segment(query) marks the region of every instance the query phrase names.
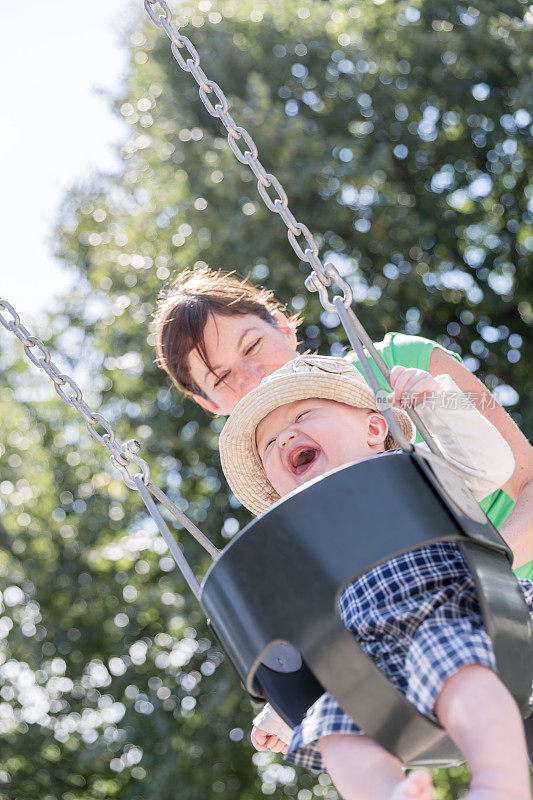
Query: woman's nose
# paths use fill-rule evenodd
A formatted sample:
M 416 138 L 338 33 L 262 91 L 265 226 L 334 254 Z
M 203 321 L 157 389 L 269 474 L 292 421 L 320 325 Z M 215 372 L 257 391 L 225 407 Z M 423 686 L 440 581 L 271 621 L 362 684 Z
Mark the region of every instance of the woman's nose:
M 239 373 L 240 381 L 240 387 L 241 396 L 243 396 L 258 386 L 267 373 L 260 365 L 255 366 L 247 365 L 241 368 Z

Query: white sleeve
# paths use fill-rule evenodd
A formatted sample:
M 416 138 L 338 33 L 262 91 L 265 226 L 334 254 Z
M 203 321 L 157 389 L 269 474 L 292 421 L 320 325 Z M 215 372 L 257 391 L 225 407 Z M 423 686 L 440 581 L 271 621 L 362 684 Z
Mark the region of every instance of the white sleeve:
M 268 702 L 259 714 L 253 720 L 254 725 L 267 733 L 276 735 L 280 739 L 287 744 L 290 743 L 293 733 L 292 729 L 277 713 Z
M 511 448 L 495 427 L 476 408 L 463 392 L 459 389 L 448 374 L 435 377 L 440 389 L 431 397 L 415 408 L 431 433 L 435 436 L 445 458 L 460 473 L 475 499 L 479 501 L 503 485 L 513 473 L 515 463 Z M 419 448 L 428 450 L 426 444 L 420 444 Z

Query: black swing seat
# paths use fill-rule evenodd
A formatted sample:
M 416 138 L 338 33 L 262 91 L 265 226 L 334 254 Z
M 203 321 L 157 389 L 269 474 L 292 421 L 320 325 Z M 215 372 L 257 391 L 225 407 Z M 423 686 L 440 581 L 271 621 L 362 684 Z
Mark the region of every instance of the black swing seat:
M 254 699 L 267 699 L 291 727 L 299 723 L 310 705 L 326 690 L 367 734 L 409 766 L 451 766 L 465 759 L 441 727 L 419 713 L 383 675 L 340 621 L 336 602 L 348 583 L 378 564 L 407 551 L 438 542 L 456 541 L 472 570 L 486 627 L 493 643 L 498 673 L 513 695 L 525 717 L 533 675 L 533 633 L 528 608 L 511 567 L 511 551 L 470 494 L 460 477 L 440 457 L 416 451 L 410 453 L 395 451 L 347 466 L 320 478 L 273 506 L 266 514 L 249 524 L 226 548 L 204 577 L 200 600 L 211 627 L 236 670 L 245 689 Z

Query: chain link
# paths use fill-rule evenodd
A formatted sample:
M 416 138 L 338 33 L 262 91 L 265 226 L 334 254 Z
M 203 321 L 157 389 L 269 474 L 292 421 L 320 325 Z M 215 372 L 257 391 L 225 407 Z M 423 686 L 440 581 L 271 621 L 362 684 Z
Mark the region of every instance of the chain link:
M 167 4 L 164 0 L 144 0 L 144 4 L 145 8 L 151 19 L 157 27 L 162 27 L 162 23 L 163 19 L 170 23 L 171 19 L 171 12 Z M 164 17 L 162 16 L 157 17 L 155 11 L 152 7 L 157 3 L 161 8 L 164 12 Z
M 20 317 L 12 306 L 6 301 L 0 300 L 0 323 L 8 330 L 14 331 L 13 326 L 17 328 L 22 328 L 20 321 Z M 5 310 L 11 314 L 12 319 L 10 320 L 5 319 L 1 312 Z
M 288 207 L 288 199 L 282 185 L 274 175 L 270 173 L 266 173 L 265 177 L 268 183 L 259 185 L 260 181 L 258 183 L 258 190 L 260 195 L 268 209 L 274 213 L 279 213 L 279 206 Z M 267 191 L 269 187 L 273 187 L 278 196 L 273 201 Z M 250 155 L 250 160 L 253 160 L 251 153 Z
M 211 101 L 205 90 L 200 89 L 200 96 L 206 109 L 211 116 L 218 116 L 222 110 L 226 114 L 229 109 L 228 102 L 219 85 L 214 81 L 208 79 L 207 84 L 210 90 L 210 93 L 214 93 L 219 102 L 216 106 L 213 106 Z
M 254 159 L 249 151 L 245 151 L 246 162 L 258 181 L 258 191 L 262 187 L 271 185 L 267 171 L 258 159 Z
M 190 73 L 198 84 L 201 101 L 210 115 L 219 118 L 228 134 L 228 144 L 239 162 L 248 166 L 256 178 L 258 191 L 267 208 L 280 216 L 287 228 L 288 238 L 291 245 L 298 258 L 310 265 L 314 273 L 326 279 L 326 269 L 319 257 L 319 249 L 313 236 L 307 227 L 302 223 L 298 222 L 288 207 L 287 195 L 277 178 L 266 170 L 260 161 L 256 144 L 246 129 L 236 124 L 229 112 L 229 103 L 221 87 L 214 81 L 208 78 L 201 67 L 199 54 L 190 40 L 180 33 L 172 18 L 168 5 L 164 0 L 144 0 L 145 9 L 153 23 L 164 30 L 171 42 L 171 51 L 176 61 L 182 70 Z M 344 282 L 342 278 L 340 284 L 336 281 L 343 290 L 344 298 L 352 294 L 349 286 L 343 287 Z M 273 200 L 267 191 L 271 186 L 277 195 Z M 238 143 L 242 139 L 247 149 L 242 150 Z M 157 15 L 155 6 L 159 6 L 163 14 Z M 218 102 L 214 104 L 210 95 L 214 95 Z M 182 50 L 186 51 L 190 57 L 184 57 Z M 297 241 L 301 235 L 306 242 Z M 333 306 L 327 301 L 330 309 Z
M 137 455 L 141 445 L 137 442 L 137 450 L 130 441 L 124 445 L 118 440 L 112 426 L 104 416 L 92 410 L 83 399 L 82 391 L 71 377 L 61 372 L 51 359 L 50 352 L 40 339 L 30 333 L 20 322 L 20 317 L 13 307 L 6 300 L 0 299 L 0 323 L 21 341 L 26 355 L 33 364 L 44 371 L 50 378 L 59 397 L 68 405 L 74 408 L 84 420 L 89 433 L 96 442 L 106 447 L 111 454 L 111 461 L 119 470 L 125 483 L 131 488 L 137 488 L 127 469 L 128 462 L 134 462 L 141 470 L 143 480 L 146 486 L 150 481 L 150 469 L 146 461 Z M 63 388 L 67 386 L 74 393 L 68 397 Z M 105 433 L 101 435 L 96 426 L 103 428 Z M 3 312 L 8 312 L 12 319 L 4 317 Z
M 51 365 L 51 358 L 48 349 L 35 337 L 31 335 L 27 337 L 27 343 L 23 344 L 25 353 L 28 358 L 35 366 L 39 367 L 43 365 L 43 358 L 46 365 Z M 35 346 L 42 354 L 42 358 L 36 357 L 32 350 Z
M 333 264 L 327 262 L 325 266 L 323 275 L 318 273 L 314 270 L 305 280 L 305 286 L 311 292 L 318 292 L 320 301 L 324 309 L 329 312 L 338 313 L 334 302 L 330 302 L 328 294 L 328 287 L 334 282 L 342 291 L 342 302 L 345 308 L 349 308 L 353 300 L 353 293 L 351 287 L 342 277 Z M 341 295 L 335 295 L 333 300 Z
M 243 139 L 248 148 L 245 152 L 250 154 L 250 158 L 255 161 L 258 159 L 258 149 L 251 135 L 242 127 L 237 127 L 236 132 L 228 136 L 228 142 L 233 153 L 240 163 L 244 164 L 248 163 L 246 156 L 237 145 L 238 140 Z
M 180 41 L 173 41 L 171 48 L 174 57 L 180 67 L 186 72 L 190 72 L 190 66 L 194 65 L 198 66 L 200 62 L 199 56 L 191 41 L 186 37 L 180 37 Z M 191 58 L 185 60 L 180 52 L 180 48 L 182 48 L 185 47 Z

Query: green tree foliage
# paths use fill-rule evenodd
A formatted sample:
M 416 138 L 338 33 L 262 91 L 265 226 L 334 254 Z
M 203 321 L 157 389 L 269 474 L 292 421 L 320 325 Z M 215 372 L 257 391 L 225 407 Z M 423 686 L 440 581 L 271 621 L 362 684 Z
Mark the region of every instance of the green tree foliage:
M 176 10 L 176 22 L 198 47 L 205 72 L 225 89 L 234 118 L 252 133 L 265 166 L 283 182 L 296 218 L 308 224 L 328 257 L 352 283 L 361 318 L 376 340 L 388 329 L 422 333 L 461 353 L 530 435 L 533 425 L 531 372 L 521 350 L 532 323 L 533 190 L 530 184 L 532 131 L 531 12 L 518 0 L 469 4 L 444 0 L 263 3 L 202 0 L 197 6 L 184 3 Z M 3 592 L 0 665 L 1 797 L 45 800 L 251 798 L 264 794 L 279 798 L 337 797 L 327 777 L 294 770 L 268 754 L 254 754 L 247 740 L 251 709 L 135 493 L 129 491 L 74 415 L 21 364 L 17 348 L 3 345 L 0 438 L 2 444 L 0 558 Z M 326 352 L 339 350 L 337 324 L 302 287 L 307 268 L 296 261 L 283 226 L 260 202 L 252 174 L 231 154 L 218 121 L 209 116 L 198 99 L 196 84 L 174 63 L 167 38 L 142 15 L 128 31 L 131 61 L 117 109 L 127 123 L 120 171 L 71 190 L 62 208 L 57 232 L 58 254 L 80 278 L 49 338 L 61 365 L 73 369 L 91 405 L 112 421 L 122 439 L 139 438 L 156 482 L 221 546 L 250 518 L 231 498 L 221 475 L 216 443 L 221 424 L 178 396 L 153 363 L 153 335 L 148 328 L 157 293 L 176 270 L 205 263 L 231 269 L 271 286 L 290 309 L 305 313 L 302 344 Z M 463 792 L 468 776 L 461 770 L 437 774 L 438 798 L 450 800 Z M 208 567 L 208 558 L 176 527 L 176 535 L 199 575 Z

